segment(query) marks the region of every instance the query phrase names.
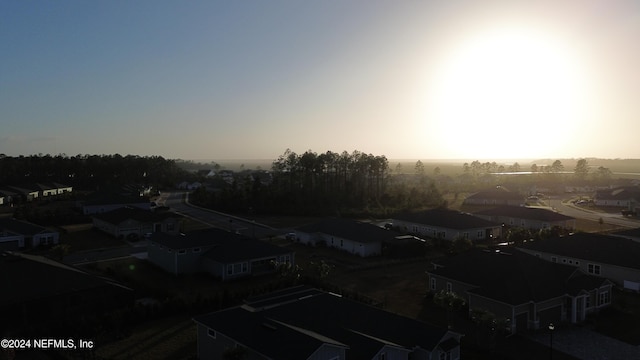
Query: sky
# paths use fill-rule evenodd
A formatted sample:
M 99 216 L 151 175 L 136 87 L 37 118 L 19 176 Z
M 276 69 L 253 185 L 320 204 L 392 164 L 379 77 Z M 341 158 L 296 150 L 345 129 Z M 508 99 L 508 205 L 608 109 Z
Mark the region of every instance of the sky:
M 110 154 L 157 155 L 173 159 L 275 159 L 288 148 L 297 153 L 355 150 L 396 159 L 519 159 L 596 157 L 607 158 L 640 158 L 640 2 L 633 0 L 474 1 L 449 0 L 393 1 L 384 0 L 261 1 L 67 0 L 54 1 L 0 0 L 0 153 L 12 156 L 38 154 Z

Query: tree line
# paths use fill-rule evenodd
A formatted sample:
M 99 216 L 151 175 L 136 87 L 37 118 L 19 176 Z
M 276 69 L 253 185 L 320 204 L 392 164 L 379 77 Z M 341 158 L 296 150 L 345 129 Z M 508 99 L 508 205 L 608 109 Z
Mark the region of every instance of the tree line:
M 64 154 L 60 154 L 53 156 L 49 154 L 11 157 L 0 153 L 0 185 L 16 185 L 28 183 L 47 182 L 56 182 L 82 189 L 94 189 L 99 186 L 128 184 L 134 183 L 154 185 L 166 187 L 172 186 L 189 175 L 184 170 L 177 166 L 174 160 L 168 160 L 158 156 L 145 156 L 129 155 L 123 156 L 118 154 L 108 155 L 84 155 L 68 156 Z
M 309 150 L 300 155 L 288 149 L 273 162 L 271 167 L 269 182 L 265 182 L 263 177 L 256 177 L 249 175 L 243 179 L 237 179 L 227 188 L 217 191 L 211 191 L 201 188 L 193 194 L 192 200 L 202 205 L 226 211 L 271 214 L 344 215 L 345 213 L 358 214 L 384 215 L 395 211 L 442 205 L 442 197 L 435 185 L 424 173 L 407 176 L 390 174 L 388 159 L 383 155 L 374 155 L 358 151 L 337 153 L 329 151 L 320 154 Z

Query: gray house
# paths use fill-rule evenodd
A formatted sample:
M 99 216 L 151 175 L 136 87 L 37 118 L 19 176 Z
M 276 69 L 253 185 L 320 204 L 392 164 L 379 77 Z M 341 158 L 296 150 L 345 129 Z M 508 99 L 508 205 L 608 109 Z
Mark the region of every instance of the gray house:
M 518 193 L 513 192 L 502 186 L 496 186 L 496 187 L 488 190 L 475 193 L 467 197 L 462 203 L 466 205 L 500 205 L 519 206 L 525 203 L 525 197 Z
M 563 264 L 567 264 L 580 269 L 584 272 L 608 279 L 625 288 L 636 291 L 640 291 L 640 243 L 622 237 L 588 233 L 577 233 L 569 236 L 528 242 L 520 246 L 521 250 L 545 260 Z
M 164 232 L 176 234 L 180 232 L 180 224 L 182 216 L 169 212 L 153 212 L 149 210 L 143 210 L 139 208 L 125 207 L 102 213 L 93 215 L 93 226 L 115 237 L 120 238 L 132 236 L 136 237 L 140 237 L 147 233 L 160 232 Z
M 299 360 L 372 359 L 424 360 L 437 359 L 460 359 L 460 335 L 443 328 L 407 318 L 312 288 L 301 286 L 282 290 L 246 301 L 244 305 L 196 317 L 198 344 L 198 359 L 222 359 L 225 352 L 234 349 L 245 353 L 247 359 L 294 359 Z
M 547 209 L 539 208 L 533 208 L 518 206 L 499 206 L 494 208 L 489 209 L 473 213 L 473 215 L 492 222 L 501 223 L 507 226 L 538 230 L 543 229 L 550 229 L 554 227 L 559 227 L 563 229 L 575 229 L 576 219 Z
M 382 251 L 382 243 L 393 240 L 397 233 L 383 229 L 375 225 L 348 219 L 332 218 L 315 223 L 302 226 L 295 229 L 295 235 L 297 241 L 305 244 L 315 246 L 321 244 L 357 255 L 362 257 L 366 257 L 380 255 Z
M 529 329 L 538 329 L 550 323 L 568 322 L 579 323 L 586 319 L 586 315 L 610 305 L 613 283 L 606 279 L 584 273 L 575 266 L 553 263 L 510 247 L 506 250 L 472 250 L 453 257 L 442 259 L 434 263 L 433 269 L 429 270 L 429 291 L 434 292 L 444 291 L 456 293 L 466 298 L 470 311 L 477 308 L 491 312 L 498 318 L 506 320 L 513 332 Z
M 51 245 L 58 244 L 59 240 L 59 232 L 31 223 L 10 218 L 0 218 L 0 249 L 5 250 L 16 250 L 26 248 L 31 248 L 43 245 Z
M 422 236 L 453 241 L 459 238 L 464 238 L 472 240 L 484 240 L 497 238 L 501 236 L 501 224 L 476 217 L 469 214 L 453 210 L 443 209 L 432 209 L 430 210 L 396 215 L 392 220 L 393 226 L 398 228 L 403 231 Z
M 177 235 L 162 233 L 154 233 L 151 237 L 148 249 L 148 260 L 173 274 L 207 272 L 223 280 L 226 280 L 275 271 L 273 263 L 294 263 L 294 252 L 288 249 L 220 229 L 210 228 Z

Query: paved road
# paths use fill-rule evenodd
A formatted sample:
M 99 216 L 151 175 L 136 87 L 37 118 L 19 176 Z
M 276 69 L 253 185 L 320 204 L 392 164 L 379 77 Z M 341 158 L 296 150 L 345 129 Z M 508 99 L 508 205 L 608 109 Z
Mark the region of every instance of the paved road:
M 595 211 L 587 207 L 575 205 L 568 199 L 561 200 L 551 198 L 553 199 L 548 200 L 555 209 L 562 214 L 576 218 L 597 221 L 602 218 L 603 222 L 606 224 L 610 224 L 623 227 L 634 228 L 640 227 L 640 221 L 639 219 L 624 217 L 620 212 L 616 213 L 610 213 Z
M 188 193 L 182 192 L 176 192 L 170 194 L 164 201 L 165 206 L 167 206 L 177 213 L 208 225 L 224 229 L 252 237 L 262 238 L 284 233 L 284 231 L 273 228 L 266 225 L 255 222 L 254 220 L 242 218 L 203 208 L 189 204 L 188 199 Z

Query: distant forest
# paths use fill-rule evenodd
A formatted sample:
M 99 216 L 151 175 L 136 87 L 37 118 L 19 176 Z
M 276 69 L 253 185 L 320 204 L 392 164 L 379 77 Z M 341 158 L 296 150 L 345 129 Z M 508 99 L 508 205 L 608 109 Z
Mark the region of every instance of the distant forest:
M 417 166 L 414 174 L 390 176 L 389 164 L 386 156 L 368 154 L 358 151 L 337 153 L 330 151 L 318 154 L 310 150 L 300 155 L 288 149 L 272 163 L 269 181 L 265 183 L 264 178 L 249 175 L 234 182 L 230 187 L 216 191 L 210 191 L 203 187 L 194 192 L 191 199 L 200 205 L 226 211 L 265 214 L 320 215 L 385 215 L 391 212 L 443 205 L 443 198 L 432 180 L 425 175 L 424 167 Z
M 55 156 L 47 155 L 36 155 L 12 157 L 0 154 L 0 185 L 16 185 L 41 182 L 56 182 L 67 185 L 73 186 L 78 189 L 93 190 L 100 186 L 119 185 L 136 183 L 161 187 L 174 187 L 176 183 L 181 181 L 190 174 L 178 166 L 174 160 L 168 160 L 158 156 L 143 157 L 132 155 L 122 156 L 118 154 L 112 155 L 84 155 L 68 156 L 61 154 Z

